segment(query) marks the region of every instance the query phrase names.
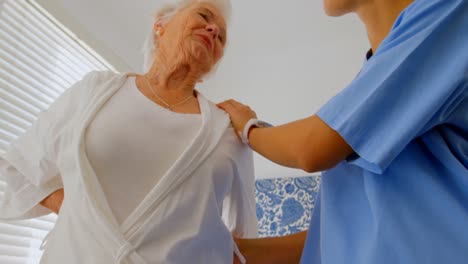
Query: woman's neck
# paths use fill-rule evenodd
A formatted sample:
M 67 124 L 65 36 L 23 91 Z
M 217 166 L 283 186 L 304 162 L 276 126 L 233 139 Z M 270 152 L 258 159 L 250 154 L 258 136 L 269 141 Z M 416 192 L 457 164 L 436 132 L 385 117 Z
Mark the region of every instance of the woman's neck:
M 196 83 L 200 80 L 202 73 L 196 65 L 192 65 L 179 58 L 174 58 L 170 60 L 165 59 L 163 56 L 159 56 L 155 60 L 151 68 L 146 75 L 152 86 L 159 93 L 164 96 L 176 97 L 179 98 L 188 96 L 194 92 Z
M 376 0 L 372 1 L 368 1 L 357 9 L 356 12 L 365 25 L 373 53 L 376 52 L 381 43 L 390 32 L 393 25 L 400 14 L 407 6 L 411 4 L 414 0 Z

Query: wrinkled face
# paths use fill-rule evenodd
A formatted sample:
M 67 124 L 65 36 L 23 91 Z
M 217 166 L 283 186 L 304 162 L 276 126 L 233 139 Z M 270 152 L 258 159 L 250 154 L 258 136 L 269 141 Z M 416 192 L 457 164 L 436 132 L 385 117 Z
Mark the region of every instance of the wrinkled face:
M 369 2 L 369 0 L 324 0 L 324 8 L 327 15 L 332 16 L 340 16 L 353 12 L 355 12 L 359 7 L 360 6 L 366 2 Z
M 155 23 L 155 30 L 162 29 L 164 33 L 158 38 L 158 52 L 181 56 L 185 56 L 184 59 L 200 67 L 207 72 L 216 64 L 223 55 L 227 38 L 226 27 L 226 22 L 217 8 L 209 3 L 199 3 L 197 2 L 181 10 L 176 14 L 165 24 Z

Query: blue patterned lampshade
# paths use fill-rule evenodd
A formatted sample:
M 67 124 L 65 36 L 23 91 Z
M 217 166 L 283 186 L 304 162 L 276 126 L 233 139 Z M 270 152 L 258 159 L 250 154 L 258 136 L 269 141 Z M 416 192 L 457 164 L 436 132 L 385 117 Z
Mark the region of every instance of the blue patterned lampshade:
M 320 183 L 320 176 L 307 176 L 309 177 L 288 178 L 268 179 L 256 180 L 257 215 L 259 222 L 259 237 L 281 236 L 296 233 L 304 230 L 308 228 L 310 219 L 316 196 L 318 192 Z

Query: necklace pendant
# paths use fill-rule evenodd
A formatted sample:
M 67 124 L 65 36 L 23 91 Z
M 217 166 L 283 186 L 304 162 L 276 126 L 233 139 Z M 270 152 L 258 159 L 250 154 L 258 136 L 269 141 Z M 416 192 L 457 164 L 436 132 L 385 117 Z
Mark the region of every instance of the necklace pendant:
M 159 96 L 157 94 L 154 90 L 148 79 L 145 75 L 144 77 L 145 79 L 148 87 L 149 87 L 151 91 L 155 97 L 156 98 L 161 102 L 164 104 L 164 105 L 169 111 L 173 111 L 173 108 L 177 106 L 181 105 L 185 103 L 193 97 L 195 96 L 193 94 L 188 97 L 184 100 L 178 103 L 171 105 L 170 105 L 164 100 Z

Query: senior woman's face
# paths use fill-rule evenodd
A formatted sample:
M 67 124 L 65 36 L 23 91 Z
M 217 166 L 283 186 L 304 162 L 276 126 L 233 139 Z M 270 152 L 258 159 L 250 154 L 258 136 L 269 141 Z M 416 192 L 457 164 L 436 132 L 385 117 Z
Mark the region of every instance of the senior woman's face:
M 161 46 L 167 49 L 177 49 L 172 52 L 182 52 L 189 60 L 193 60 L 201 66 L 208 67 L 209 70 L 223 55 L 227 37 L 225 21 L 221 14 L 215 6 L 207 3 L 195 3 L 180 11 L 169 21 L 163 27 L 165 32 L 159 41 Z

